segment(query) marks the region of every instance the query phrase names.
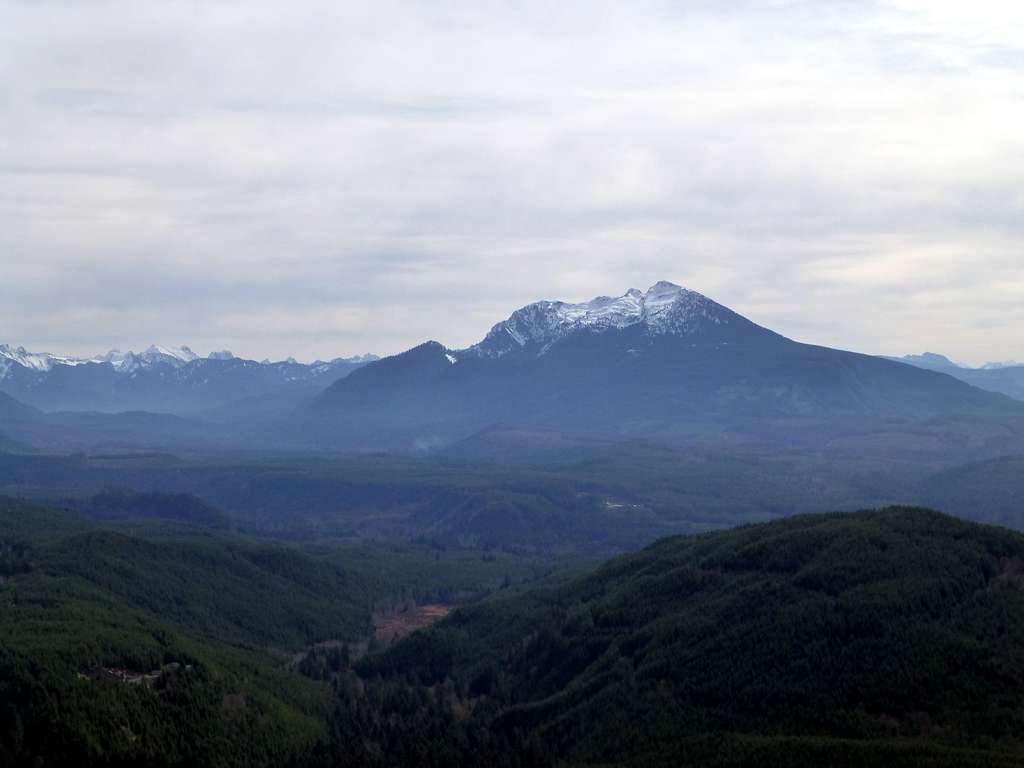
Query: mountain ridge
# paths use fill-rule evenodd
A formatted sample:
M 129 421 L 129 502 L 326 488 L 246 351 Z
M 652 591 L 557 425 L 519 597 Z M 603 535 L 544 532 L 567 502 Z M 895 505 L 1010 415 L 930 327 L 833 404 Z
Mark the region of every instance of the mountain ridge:
M 230 350 L 215 350 L 204 356 L 197 354 L 187 344 L 173 347 L 151 344 L 142 352 L 137 353 L 131 350 L 124 352 L 117 348 L 89 357 L 52 354 L 48 352 L 32 352 L 20 345 L 16 347 L 10 344 L 0 344 L 0 363 L 14 363 L 33 370 L 48 371 L 57 365 L 76 366 L 90 363 L 97 364 L 108 363 L 118 369 L 130 369 L 163 363 L 181 365 L 203 359 L 218 360 L 240 360 L 264 365 L 285 364 L 320 366 L 341 362 L 348 363 L 364 363 L 378 360 L 378 356 L 370 353 L 345 357 L 341 356 L 326 360 L 318 359 L 306 364 L 300 363 L 293 357 L 278 361 L 264 360 L 256 361 L 234 355 Z

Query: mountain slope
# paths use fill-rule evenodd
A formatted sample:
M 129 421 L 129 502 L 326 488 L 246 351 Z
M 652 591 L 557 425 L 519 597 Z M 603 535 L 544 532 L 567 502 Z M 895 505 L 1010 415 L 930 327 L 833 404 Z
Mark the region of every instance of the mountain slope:
M 126 766 L 131 765 L 281 766 L 320 732 L 324 691 L 280 668 L 271 651 L 296 651 L 325 638 L 356 639 L 369 625 L 370 597 L 365 580 L 356 573 L 287 548 L 183 526 L 151 538 L 104 530 L 72 514 L 0 497 L 0 600 L 4 611 L 0 632 L 0 765 Z
M 1024 531 L 1024 455 L 1000 457 L 946 469 L 930 477 L 922 485 L 922 492 L 919 496 L 923 502 L 970 519 L 980 520 Z
M 329 387 L 307 410 L 308 425 L 324 440 L 370 448 L 411 448 L 444 444 L 498 423 L 516 427 L 555 429 L 602 438 L 652 437 L 685 442 L 739 434 L 774 441 L 813 439 L 819 442 L 894 419 L 923 420 L 961 416 L 1002 420 L 1024 418 L 1024 407 L 946 376 L 874 357 L 797 343 L 759 326 L 699 294 L 662 282 L 643 293 L 632 291 L 617 299 L 603 297 L 583 305 L 543 302 L 525 307 L 494 327 L 482 342 L 459 352 L 433 342 L 369 365 Z
M 447 620 L 366 662 L 360 672 L 367 681 L 382 674 L 382 689 L 408 679 L 427 685 L 451 678 L 472 713 L 462 737 L 441 736 L 441 743 L 469 744 L 478 762 L 493 765 L 898 765 L 971 766 L 1020 764 L 1024 751 L 1024 536 L 917 509 L 897 508 L 875 512 L 807 516 L 715 534 L 663 540 L 641 552 L 613 560 L 591 575 L 456 611 Z M 408 713 L 391 732 L 383 723 L 377 735 L 384 749 L 403 743 L 403 722 L 418 722 Z
M 0 426 L 5 421 L 31 421 L 40 418 L 42 415 L 38 410 L 19 401 L 3 392 L 0 392 Z

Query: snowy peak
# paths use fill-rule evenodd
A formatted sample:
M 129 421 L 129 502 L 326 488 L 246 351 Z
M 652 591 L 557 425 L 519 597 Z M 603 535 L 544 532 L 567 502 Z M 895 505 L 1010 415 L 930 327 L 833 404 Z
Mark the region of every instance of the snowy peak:
M 151 345 L 141 353 L 116 349 L 92 357 L 84 358 L 29 352 L 23 347 L 0 344 L 0 382 L 19 371 L 27 371 L 36 376 L 45 376 L 58 366 L 108 365 L 119 374 L 132 374 L 142 370 L 177 370 L 198 362 L 200 366 L 204 360 L 227 362 L 240 359 L 227 350 L 211 352 L 206 358 L 202 358 L 187 346 L 171 346 Z M 348 358 L 336 358 L 330 361 L 317 361 L 309 365 L 299 363 L 292 358 L 280 362 L 264 361 L 259 365 L 307 368 L 314 373 L 324 373 L 341 366 L 359 366 L 378 359 L 375 355 L 365 354 Z
M 200 358 L 186 346 L 176 347 L 167 347 L 152 345 L 141 353 L 136 353 L 131 351 L 125 352 L 115 349 L 103 354 L 80 362 L 90 362 L 100 364 L 107 363 L 120 372 L 128 373 L 161 365 L 167 365 L 177 368 Z
M 158 363 L 170 363 L 176 366 L 191 362 L 199 357 L 186 346 L 174 347 L 150 346 L 144 353 L 122 352 L 116 349 L 90 358 L 83 358 L 53 355 L 49 353 L 33 353 L 20 346 L 16 348 L 3 343 L 0 347 L 0 360 L 9 365 L 15 363 L 30 370 L 38 372 L 49 372 L 56 365 L 75 366 L 90 363 L 102 364 L 107 362 L 119 370 L 131 370 Z
M 729 324 L 740 317 L 699 293 L 666 281 L 660 281 L 644 292 L 632 288 L 619 297 L 602 296 L 583 303 L 569 303 L 557 301 L 543 301 L 528 305 L 515 312 L 506 320 L 494 326 L 484 340 L 466 351 L 488 357 L 497 357 L 520 348 L 539 345 L 541 355 L 552 344 L 570 334 L 580 330 L 602 331 L 641 325 L 649 335 L 694 335 L 709 324 L 718 325 Z
M 139 356 L 146 360 L 154 362 L 168 362 L 178 365 L 188 363 L 199 358 L 188 346 L 171 347 L 167 347 L 152 345 Z
M 6 344 L 0 344 L 0 379 L 4 379 L 13 366 L 17 365 L 37 373 L 47 373 L 57 365 L 73 366 L 82 364 L 91 361 L 83 359 L 71 357 L 58 356 L 47 353 L 35 353 L 27 351 L 23 346 L 14 347 Z

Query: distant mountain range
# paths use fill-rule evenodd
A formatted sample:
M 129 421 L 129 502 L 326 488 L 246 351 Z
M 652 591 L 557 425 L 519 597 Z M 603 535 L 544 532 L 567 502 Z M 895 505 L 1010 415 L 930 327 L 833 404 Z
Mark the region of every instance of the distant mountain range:
M 1024 367 L 1024 363 L 1012 360 L 999 362 L 989 362 L 977 367 L 960 364 L 953 361 L 945 355 L 928 352 L 920 354 L 915 354 L 898 357 L 889 357 L 889 359 L 935 370 L 984 371 L 1000 370 L 1010 368 Z
M 277 362 L 245 360 L 223 350 L 200 358 L 188 346 L 170 347 L 151 346 L 142 353 L 113 351 L 88 359 L 29 352 L 25 348 L 0 345 L 0 390 L 24 403 L 46 411 L 66 410 L 115 412 L 137 410 L 179 414 L 200 412 L 255 398 L 282 397 L 295 399 L 315 394 L 336 380 L 377 358 L 371 355 L 302 364 L 292 359 Z
M 1002 393 L 1019 400 L 1024 400 L 1024 364 L 1013 361 L 987 363 L 979 368 L 973 368 L 957 364 L 944 355 L 932 353 L 926 353 L 918 355 L 909 355 L 902 357 L 889 357 L 888 359 L 912 365 L 921 368 L 947 374 L 985 390 Z
M 455 350 L 433 340 L 383 360 L 370 356 L 303 363 L 244 360 L 224 351 L 200 358 L 188 347 L 151 347 L 141 353 L 113 351 L 87 360 L 0 346 L 0 391 L 17 401 L 0 402 L 0 431 L 10 440 L 64 450 L 141 445 L 171 450 L 185 447 L 411 452 L 443 452 L 452 457 L 486 456 L 526 460 L 640 438 L 677 446 L 782 446 L 880 456 L 955 455 L 964 460 L 981 460 L 1024 450 L 1024 403 L 984 389 L 1002 380 L 1009 395 L 1021 367 L 964 369 L 935 354 L 897 361 L 796 342 L 759 325 L 703 295 L 668 282 L 582 303 L 542 301 L 527 305 L 494 326 L 478 344 Z
M 901 425 L 935 423 L 936 419 L 973 419 L 1001 425 L 1024 416 L 1024 406 L 939 373 L 875 357 L 795 342 L 756 324 L 702 294 L 662 281 L 643 292 L 633 289 L 618 297 L 600 297 L 579 305 L 548 300 L 526 306 L 493 327 L 482 341 L 466 349 L 449 349 L 435 340 L 366 366 L 329 386 L 306 410 L 307 430 L 329 443 L 385 449 L 441 446 L 498 425 L 616 439 L 643 437 L 682 443 L 760 441 L 826 445 L 847 436 Z

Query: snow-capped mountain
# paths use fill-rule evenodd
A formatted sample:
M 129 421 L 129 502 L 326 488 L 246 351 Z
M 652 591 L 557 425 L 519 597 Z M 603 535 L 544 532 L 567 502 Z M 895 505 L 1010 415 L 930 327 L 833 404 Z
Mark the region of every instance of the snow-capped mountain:
M 151 346 L 140 352 L 114 350 L 88 358 L 29 352 L 23 347 L 0 345 L 0 390 L 27 404 L 46 410 L 97 410 L 102 411 L 143 410 L 178 413 L 214 408 L 241 399 L 271 396 L 310 396 L 339 378 L 377 358 L 370 355 L 303 364 L 292 359 L 278 362 L 244 360 L 225 350 L 201 357 L 187 346 Z
M 163 365 L 179 368 L 202 358 L 186 345 L 174 347 L 151 345 L 141 353 L 131 351 L 123 352 L 116 349 L 89 358 L 56 355 L 45 352 L 39 353 L 27 351 L 23 346 L 16 347 L 0 343 L 0 363 L 8 369 L 13 363 L 30 370 L 45 372 L 51 371 L 56 365 L 75 366 L 90 364 L 108 364 L 116 370 L 127 372 Z M 339 357 L 329 361 L 317 360 L 307 365 L 311 368 L 320 369 L 341 363 L 364 364 L 379 359 L 376 355 L 366 354 L 349 357 Z M 243 360 L 227 350 L 210 352 L 205 359 L 214 360 Z M 278 363 L 266 359 L 258 364 L 270 366 L 282 364 L 303 365 L 291 357 Z
M 483 340 L 462 353 L 494 358 L 523 348 L 542 354 L 563 337 L 582 330 L 594 332 L 640 326 L 647 335 L 695 336 L 713 326 L 727 326 L 743 318 L 701 294 L 662 280 L 644 292 L 632 288 L 619 297 L 602 296 L 583 303 L 567 303 L 559 301 L 536 302 L 516 311 L 506 320 L 495 325 Z
M 4 364 L 5 373 L 13 363 L 31 370 L 46 372 L 51 371 L 55 365 L 76 366 L 91 363 L 97 364 L 108 363 L 118 370 L 135 370 L 161 364 L 179 366 L 193 361 L 199 358 L 188 346 L 168 347 L 152 345 L 142 353 L 124 352 L 115 349 L 103 354 L 88 358 L 54 355 L 46 352 L 36 353 L 27 351 L 23 346 L 15 347 L 5 344 L 0 344 L 0 363 Z
M 119 371 L 128 373 L 161 365 L 165 365 L 177 368 L 188 364 L 200 358 L 188 346 L 170 347 L 151 345 L 143 353 L 123 352 L 116 349 L 91 359 L 87 362 L 102 363 L 108 363 Z
M 544 301 L 525 306 L 494 326 L 481 342 L 460 351 L 433 341 L 370 364 L 332 385 L 308 407 L 308 428 L 327 441 L 348 441 L 362 449 L 441 444 L 496 425 L 556 430 L 605 438 L 656 437 L 682 441 L 737 431 L 746 439 L 753 435 L 821 441 L 865 426 L 940 417 L 949 413 L 985 413 L 1010 409 L 1013 418 L 1024 417 L 1015 405 L 946 376 L 874 357 L 798 343 L 756 324 L 700 293 L 661 281 L 645 291 L 631 289 L 617 297 L 599 297 L 583 303 Z

